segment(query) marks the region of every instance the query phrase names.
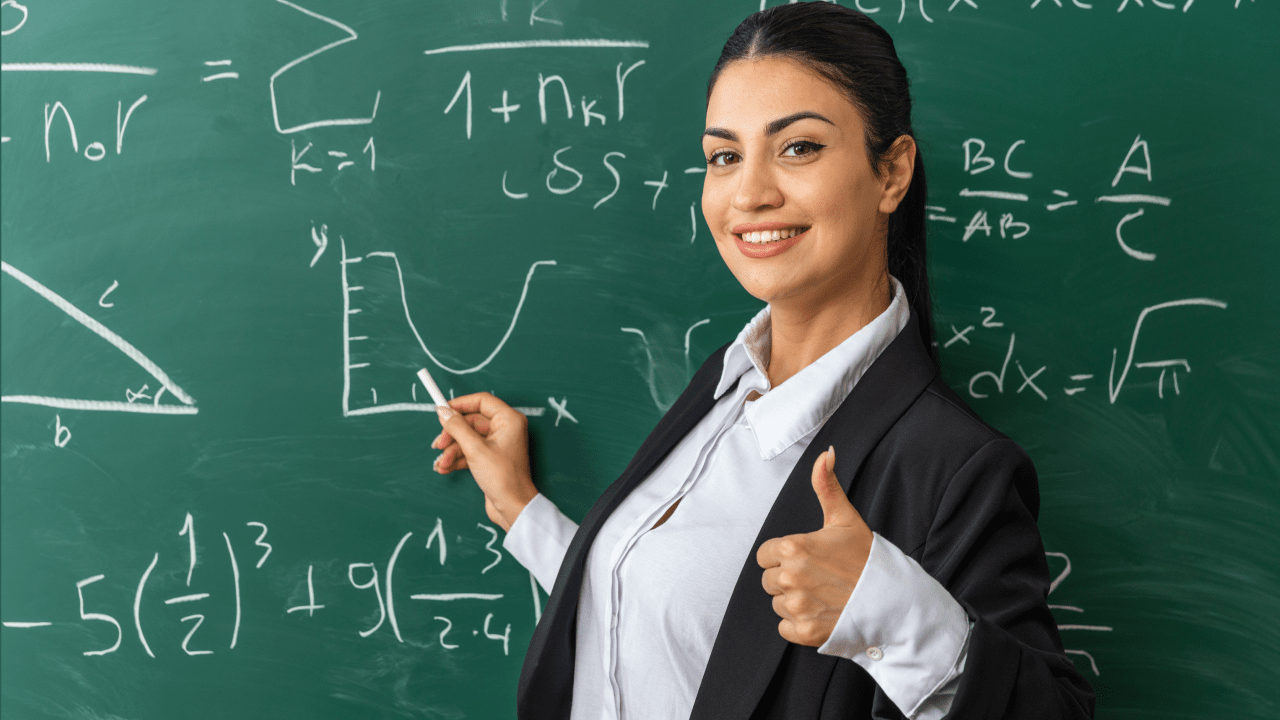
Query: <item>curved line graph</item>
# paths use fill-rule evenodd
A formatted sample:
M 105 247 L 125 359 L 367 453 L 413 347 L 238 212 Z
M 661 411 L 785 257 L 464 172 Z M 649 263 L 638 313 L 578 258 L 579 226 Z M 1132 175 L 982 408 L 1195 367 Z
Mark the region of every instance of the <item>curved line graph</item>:
M 367 362 L 351 363 L 351 341 L 368 339 L 364 337 L 351 337 L 350 320 L 352 315 L 362 312 L 362 308 L 351 308 L 351 292 L 365 289 L 359 286 L 351 286 L 348 279 L 347 266 L 377 257 L 389 258 L 395 265 L 400 299 L 408 325 L 420 348 L 433 363 L 445 371 L 458 375 L 462 375 L 476 372 L 487 366 L 503 348 L 514 330 L 526 300 L 530 284 L 538 266 L 558 264 L 555 260 L 537 261 L 531 264 L 525 278 L 520 296 L 507 329 L 492 351 L 480 363 L 467 367 L 453 367 L 445 364 L 432 353 L 415 324 L 408 302 L 402 268 L 395 252 L 375 251 L 362 256 L 348 257 L 345 245 L 345 239 L 340 237 L 342 280 L 344 299 L 344 369 L 343 410 L 344 416 L 407 410 L 434 411 L 434 404 L 402 403 L 355 409 L 350 409 L 351 370 L 367 366 Z M 545 408 L 517 408 L 526 414 L 540 416 Z
M 273 117 L 276 130 L 283 135 L 317 127 L 371 124 L 376 116 L 380 95 L 380 90 L 376 92 L 371 116 L 367 118 L 348 118 L 321 120 L 302 124 L 287 128 L 281 128 L 274 85 L 277 78 L 294 67 L 318 55 L 343 44 L 357 39 L 358 35 L 352 28 L 338 21 L 302 7 L 286 0 L 276 0 L 281 3 L 312 17 L 327 23 L 345 32 L 348 36 L 328 44 L 291 61 L 278 69 L 270 77 L 269 85 Z
M 401 299 L 405 312 L 406 319 L 423 352 L 439 367 L 454 374 L 467 374 L 479 371 L 491 362 L 506 343 L 513 331 L 526 298 L 530 282 L 538 266 L 545 265 L 557 265 L 555 260 L 536 261 L 530 267 L 525 278 L 521 294 L 509 325 L 501 339 L 488 356 L 478 364 L 467 368 L 455 368 L 444 364 L 429 350 L 412 319 L 407 300 L 402 270 L 395 253 L 378 251 L 369 253 L 365 256 L 384 256 L 392 259 L 396 267 L 400 290 Z
M 127 341 L 50 289 L 8 263 L 0 260 L 0 269 L 19 281 L 75 320 L 110 343 L 162 384 L 161 391 L 157 393 L 152 404 L 101 401 L 22 395 L 2 396 L 0 401 L 32 404 L 67 409 L 115 411 L 157 414 L 197 414 L 194 399 L 173 382 L 162 369 Z M 161 393 L 166 390 L 187 406 L 159 405 Z

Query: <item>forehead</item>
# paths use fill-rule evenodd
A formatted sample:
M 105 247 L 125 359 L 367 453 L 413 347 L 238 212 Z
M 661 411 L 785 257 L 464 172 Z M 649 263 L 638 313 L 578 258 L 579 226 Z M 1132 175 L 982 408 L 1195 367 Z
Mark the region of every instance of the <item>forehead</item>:
M 733 61 L 723 69 L 714 86 L 707 107 L 706 125 L 753 133 L 762 133 L 768 120 L 805 110 L 820 113 L 840 126 L 861 126 L 860 118 L 856 109 L 843 92 L 819 73 L 795 60 L 781 57 L 766 57 L 758 59 Z

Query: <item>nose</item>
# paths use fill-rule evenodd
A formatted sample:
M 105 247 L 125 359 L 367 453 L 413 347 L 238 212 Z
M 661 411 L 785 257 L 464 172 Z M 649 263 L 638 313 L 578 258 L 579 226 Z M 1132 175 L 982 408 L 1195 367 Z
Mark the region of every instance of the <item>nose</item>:
M 742 162 L 737 177 L 738 183 L 733 202 L 734 209 L 744 212 L 752 212 L 771 207 L 780 207 L 783 203 L 783 195 L 776 181 L 772 166 L 766 159 L 759 158 Z

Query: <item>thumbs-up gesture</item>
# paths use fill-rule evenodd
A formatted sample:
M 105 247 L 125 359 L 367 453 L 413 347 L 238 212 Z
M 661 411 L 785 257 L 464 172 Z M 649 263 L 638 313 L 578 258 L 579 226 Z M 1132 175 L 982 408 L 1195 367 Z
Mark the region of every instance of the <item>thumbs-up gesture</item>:
M 870 552 L 873 534 L 842 489 L 834 473 L 835 450 L 831 447 L 817 458 L 812 470 L 812 485 L 824 512 L 824 528 L 813 532 L 771 539 L 762 544 L 757 553 L 758 564 L 764 569 L 762 583 L 764 588 L 773 598 L 773 609 L 780 616 L 779 631 L 783 638 L 797 644 L 818 647 L 826 642 L 859 579 Z

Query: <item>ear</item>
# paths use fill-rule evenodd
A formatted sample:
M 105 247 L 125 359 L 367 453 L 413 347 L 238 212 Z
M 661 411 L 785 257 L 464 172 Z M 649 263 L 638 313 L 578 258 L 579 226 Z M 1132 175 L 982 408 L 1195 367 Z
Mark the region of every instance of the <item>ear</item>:
M 901 135 L 894 142 L 886 154 L 884 168 L 882 193 L 878 210 L 887 215 L 895 211 L 907 192 L 912 180 L 917 149 L 914 139 L 908 135 Z

